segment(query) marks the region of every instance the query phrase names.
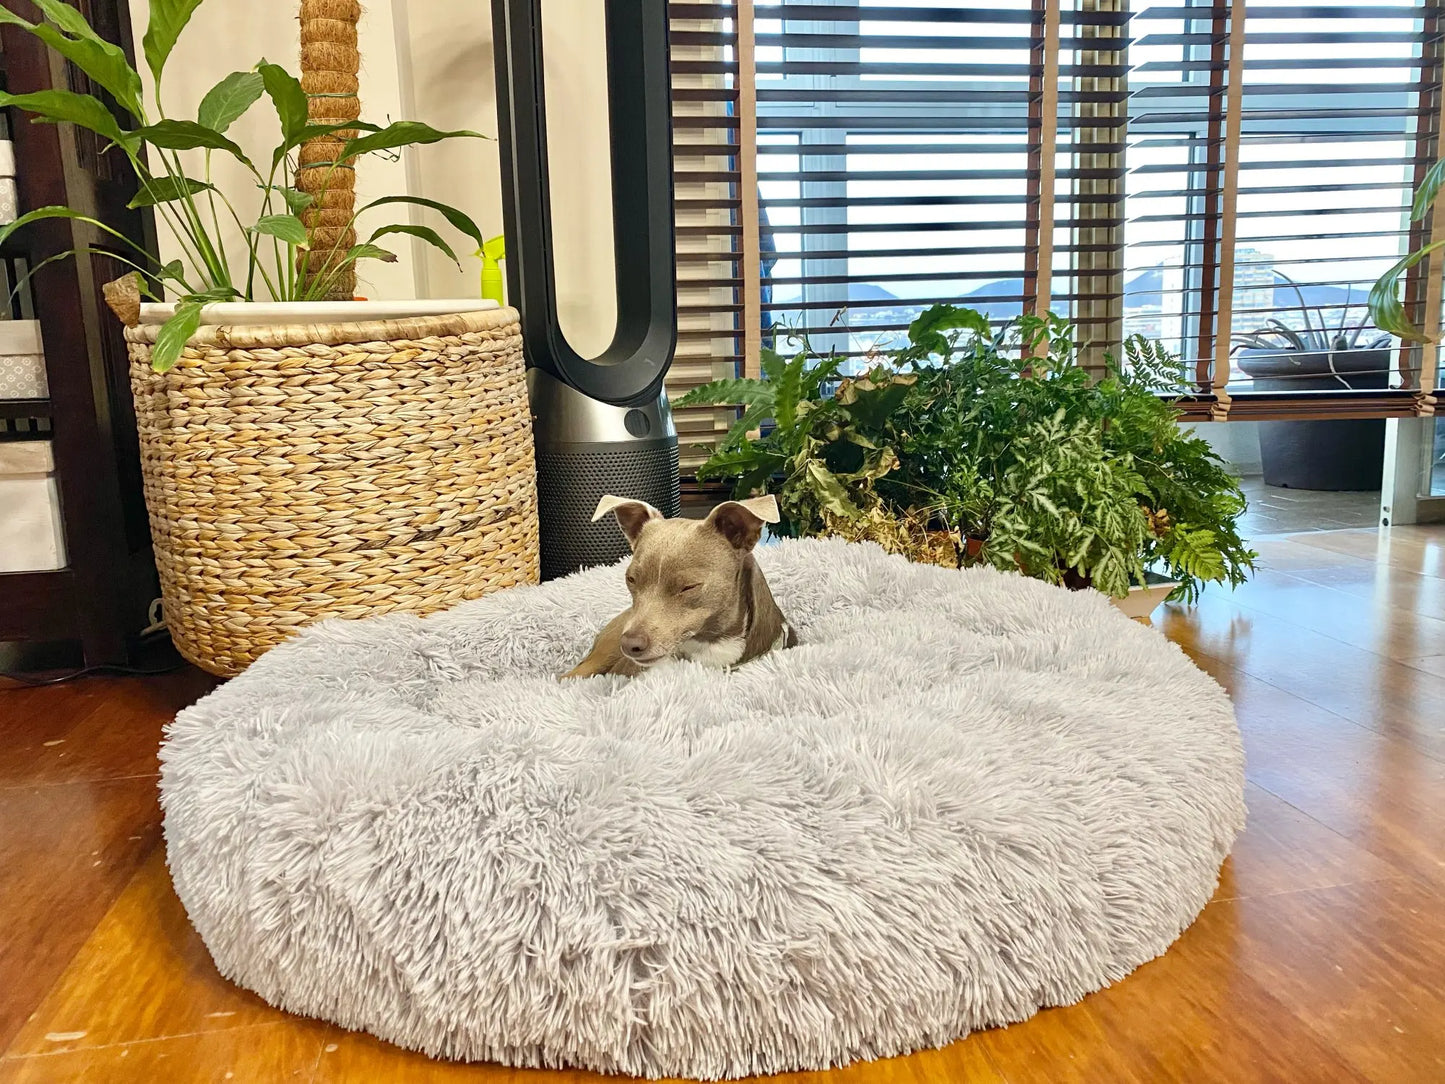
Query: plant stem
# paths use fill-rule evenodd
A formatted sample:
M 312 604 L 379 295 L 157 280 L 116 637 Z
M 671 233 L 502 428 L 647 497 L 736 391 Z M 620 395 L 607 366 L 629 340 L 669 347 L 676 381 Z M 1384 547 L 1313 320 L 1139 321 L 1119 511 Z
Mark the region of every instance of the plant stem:
M 268 290 L 275 300 L 277 291 L 258 256 L 258 243 L 254 234 L 247 230 L 234 207 L 224 193 L 220 193 L 220 198 L 241 232 L 243 240 L 247 247 L 248 255 L 247 282 L 245 300 L 254 301 L 254 275 L 259 271 Z
M 277 280 L 283 287 L 281 296 L 276 296 L 275 286 L 271 286 L 274 299 L 278 301 L 296 301 L 293 274 L 294 258 L 283 262 L 281 244 L 277 238 L 272 237 L 272 255 L 277 267 Z M 286 163 L 289 173 L 289 156 L 283 154 L 279 157 L 274 157 L 264 184 L 263 215 L 272 214 L 272 196 L 276 188 L 275 181 L 276 171 L 282 163 Z M 292 252 L 289 244 L 284 247 L 288 258 Z
M 173 208 L 169 207 L 169 200 L 153 204 L 154 208 L 159 211 L 173 237 L 178 243 L 184 257 L 194 270 L 204 278 L 205 274 L 203 263 L 190 245 L 190 233 L 177 219 Z M 147 164 L 141 162 L 138 157 L 131 155 L 132 165 L 142 185 L 153 198 L 156 194 L 152 184 L 155 179 Z M 160 261 L 157 255 L 147 253 L 158 265 Z
M 225 259 L 225 247 L 221 236 L 222 232 L 216 201 L 216 189 L 212 186 L 207 189 L 207 197 L 212 221 L 216 236 L 216 243 L 220 248 L 223 260 Z M 204 153 L 204 181 L 209 187 L 211 184 L 211 149 L 207 148 Z M 230 281 L 230 272 L 227 266 L 228 285 Z
M 232 287 L 229 269 L 224 256 L 224 245 L 219 256 L 213 246 L 193 197 L 184 184 L 185 176 L 178 153 L 172 152 L 169 165 L 175 170 L 173 175 L 182 194 L 180 201 L 189 219 L 195 241 L 211 275 L 211 285 L 218 287 Z

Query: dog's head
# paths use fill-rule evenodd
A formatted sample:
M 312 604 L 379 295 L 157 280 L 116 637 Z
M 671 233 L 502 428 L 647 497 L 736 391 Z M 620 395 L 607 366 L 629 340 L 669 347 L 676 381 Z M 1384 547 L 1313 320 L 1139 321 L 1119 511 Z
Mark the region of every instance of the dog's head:
M 665 519 L 659 510 L 647 503 L 609 495 L 601 498 L 593 519 L 612 512 L 634 551 L 626 576 L 632 599 L 632 616 L 622 633 L 621 650 L 633 662 L 647 666 L 673 654 L 690 641 L 714 642 L 733 633 L 740 607 L 740 592 L 749 587 L 742 572 L 765 524 L 779 521 L 778 505 L 773 495 L 720 504 L 705 520 Z

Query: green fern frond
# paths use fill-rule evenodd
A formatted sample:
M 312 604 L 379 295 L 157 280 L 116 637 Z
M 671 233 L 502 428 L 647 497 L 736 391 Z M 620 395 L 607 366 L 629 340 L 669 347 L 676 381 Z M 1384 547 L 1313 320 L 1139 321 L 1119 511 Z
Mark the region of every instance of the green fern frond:
M 710 382 L 693 389 L 672 404 L 675 408 L 712 405 L 731 406 L 739 405 L 756 406 L 766 405 L 771 410 L 774 397 L 774 387 L 770 382 L 746 378 Z

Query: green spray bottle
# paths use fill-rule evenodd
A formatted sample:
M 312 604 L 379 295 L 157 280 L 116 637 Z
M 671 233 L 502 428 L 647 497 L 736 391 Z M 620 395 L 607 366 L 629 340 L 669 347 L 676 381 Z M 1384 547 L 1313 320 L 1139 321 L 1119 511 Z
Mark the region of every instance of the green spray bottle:
M 481 298 L 496 301 L 499 305 L 504 303 L 504 283 L 499 261 L 505 258 L 504 235 L 499 235 L 486 241 L 478 252 L 482 260 L 481 279 Z

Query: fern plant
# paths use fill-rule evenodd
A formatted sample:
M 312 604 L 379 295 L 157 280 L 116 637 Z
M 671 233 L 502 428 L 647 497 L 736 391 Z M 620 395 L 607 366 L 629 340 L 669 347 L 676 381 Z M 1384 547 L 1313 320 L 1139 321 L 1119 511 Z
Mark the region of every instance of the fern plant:
M 920 314 L 910 327 L 908 342 L 861 377 L 839 377 L 839 358 L 814 356 L 806 347 L 790 360 L 765 354 L 762 380 L 721 381 L 693 391 L 679 405 L 730 404 L 742 406 L 741 417 L 698 475 L 733 480 L 737 494 L 777 493 L 788 534 L 835 534 L 872 540 L 919 559 L 958 565 L 984 562 L 1069 586 L 1089 585 L 1119 597 L 1154 569 L 1180 582 L 1173 597 L 1194 600 L 1206 582 L 1242 583 L 1254 561 L 1236 528 L 1246 504 L 1236 479 L 1204 440 L 1183 430 L 1175 402 L 1186 377 L 1180 363 L 1157 344 L 1136 337 L 1127 343 L 1123 365 L 1111 360 L 1099 380 L 1076 365 L 1068 324 L 1056 316 L 1024 317 L 997 331 L 976 311 L 940 304 Z
M 693 390 L 677 405 L 728 404 L 742 406 L 741 414 L 698 475 L 702 479 L 731 478 L 740 496 L 770 491 L 779 495 L 782 534 L 820 534 L 829 523 L 854 520 L 878 504 L 872 484 L 895 467 L 898 456 L 887 439 L 888 419 L 914 380 L 907 375 L 879 370 L 874 378 L 838 379 L 842 358 L 816 356 L 806 347 L 789 360 L 765 349 L 760 362 L 764 378 L 719 381 Z M 749 435 L 765 421 L 772 423 L 757 438 Z

